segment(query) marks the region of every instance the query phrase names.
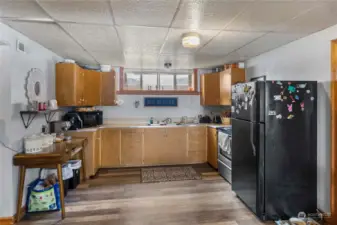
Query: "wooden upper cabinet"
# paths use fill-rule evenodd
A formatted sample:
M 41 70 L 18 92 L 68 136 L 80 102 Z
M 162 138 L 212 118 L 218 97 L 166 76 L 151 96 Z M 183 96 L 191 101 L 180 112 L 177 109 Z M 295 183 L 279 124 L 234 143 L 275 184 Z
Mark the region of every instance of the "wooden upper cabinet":
M 112 72 L 102 72 L 101 75 L 102 79 L 101 94 L 101 105 L 104 106 L 109 106 L 116 105 L 116 80 L 115 71 L 110 71 Z
M 204 79 L 205 85 L 205 105 L 220 105 L 220 84 L 219 86 L 220 74 L 218 73 L 213 73 L 205 75 L 205 81 Z
M 233 68 L 232 69 L 228 69 L 224 71 L 215 73 L 205 74 L 201 76 L 200 86 L 201 92 L 200 98 L 201 105 L 209 106 L 226 105 L 231 105 L 231 86 L 239 82 L 245 82 L 245 69 Z
M 101 73 L 93 70 L 84 70 L 84 75 L 83 79 L 84 83 L 83 98 L 83 105 L 89 106 L 93 106 L 100 105 L 101 99 Z
M 205 105 L 205 76 L 204 74 L 200 76 L 200 105 Z
M 56 97 L 59 106 L 73 106 L 82 105 L 83 99 L 83 95 L 84 85 L 83 78 L 84 74 L 83 69 L 75 64 L 63 63 L 57 63 L 56 66 Z
M 57 63 L 56 66 L 56 97 L 59 106 L 97 106 L 104 105 L 102 106 L 116 105 L 116 90 L 115 73 L 114 71 L 108 72 L 99 72 L 92 70 L 86 70 L 79 67 L 78 65 L 69 63 Z

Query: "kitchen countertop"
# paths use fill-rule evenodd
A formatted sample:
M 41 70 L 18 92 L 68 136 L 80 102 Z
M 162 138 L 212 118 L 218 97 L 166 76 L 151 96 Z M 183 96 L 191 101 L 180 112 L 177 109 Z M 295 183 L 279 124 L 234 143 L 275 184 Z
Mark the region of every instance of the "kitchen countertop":
M 98 130 L 98 129 L 109 128 L 171 128 L 188 127 L 205 126 L 209 127 L 214 128 L 224 127 L 231 126 L 230 124 L 193 124 L 173 125 L 152 125 L 152 126 L 140 124 L 103 124 L 105 125 L 96 126 L 98 127 L 85 128 L 77 130 L 70 130 L 66 132 L 94 132 Z

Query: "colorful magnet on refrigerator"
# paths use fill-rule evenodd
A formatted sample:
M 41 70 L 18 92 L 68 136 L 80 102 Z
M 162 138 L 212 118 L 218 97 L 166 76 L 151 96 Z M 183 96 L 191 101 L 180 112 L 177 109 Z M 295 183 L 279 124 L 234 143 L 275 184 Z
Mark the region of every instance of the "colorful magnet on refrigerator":
M 297 93 L 299 93 L 299 90 L 297 90 Z
M 281 114 L 277 114 L 279 115 L 276 115 L 277 120 L 278 119 L 282 119 L 282 115 Z
M 294 115 L 290 114 L 291 115 L 288 115 L 287 119 L 291 119 L 294 118 Z
M 292 104 L 288 105 L 290 104 L 287 104 L 288 111 L 291 112 L 292 112 Z
M 269 111 L 268 114 L 270 116 L 275 116 L 276 115 L 276 111 Z
M 291 83 L 292 82 L 288 82 L 289 86 Z
M 311 97 L 310 100 L 312 101 L 316 98 L 313 97 Z
M 274 101 L 278 101 L 282 99 L 281 96 L 282 95 L 274 95 Z
M 284 86 L 280 86 L 281 90 L 283 87 Z
M 281 85 L 282 85 L 282 82 L 278 81 L 277 80 L 276 84 Z
M 289 96 L 294 104 L 295 101 L 294 99 L 293 96 L 290 95 L 291 96 Z
M 283 99 L 286 100 L 287 98 L 287 96 L 283 96 Z
M 298 100 L 299 100 L 299 96 L 297 95 L 295 95 L 295 99 Z
M 297 84 L 296 87 L 298 88 L 302 88 L 302 89 L 306 87 L 307 84 L 306 83 L 304 84 Z
M 307 91 L 306 89 L 306 93 L 310 94 L 308 93 L 312 92 L 308 89 Z
M 288 88 L 289 93 L 292 93 L 296 91 L 296 88 L 293 86 L 289 85 Z

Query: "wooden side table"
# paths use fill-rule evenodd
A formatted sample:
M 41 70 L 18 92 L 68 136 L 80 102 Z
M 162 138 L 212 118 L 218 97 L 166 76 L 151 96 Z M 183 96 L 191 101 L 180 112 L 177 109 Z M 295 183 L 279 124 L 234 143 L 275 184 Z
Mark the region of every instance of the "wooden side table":
M 26 172 L 26 168 L 57 168 L 57 174 L 59 182 L 60 188 L 60 196 L 62 219 L 66 218 L 65 217 L 64 194 L 64 186 L 62 176 L 62 165 L 67 162 L 71 159 L 76 155 L 80 153 L 82 162 L 83 181 L 86 177 L 85 170 L 85 155 L 84 150 L 87 144 L 87 138 L 73 138 L 71 141 L 56 143 L 53 145 L 36 154 L 28 154 L 22 153 L 16 154 L 13 158 L 13 164 L 19 167 L 19 181 L 18 192 L 17 207 L 16 222 L 19 222 L 21 213 L 20 213 L 22 202 L 24 188 L 24 184 Z

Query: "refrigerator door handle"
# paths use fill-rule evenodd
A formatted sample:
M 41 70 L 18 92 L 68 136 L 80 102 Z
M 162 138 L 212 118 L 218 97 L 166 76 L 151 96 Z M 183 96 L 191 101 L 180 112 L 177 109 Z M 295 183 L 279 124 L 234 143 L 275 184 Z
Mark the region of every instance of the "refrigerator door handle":
M 252 107 L 251 106 L 250 114 L 250 118 L 251 122 L 250 127 L 250 140 L 253 150 L 253 155 L 256 156 L 256 150 L 254 140 L 254 122 L 253 124 L 254 118 L 253 112 L 254 108 Z M 255 97 L 255 90 L 254 93 L 252 97 L 252 106 L 254 105 Z

